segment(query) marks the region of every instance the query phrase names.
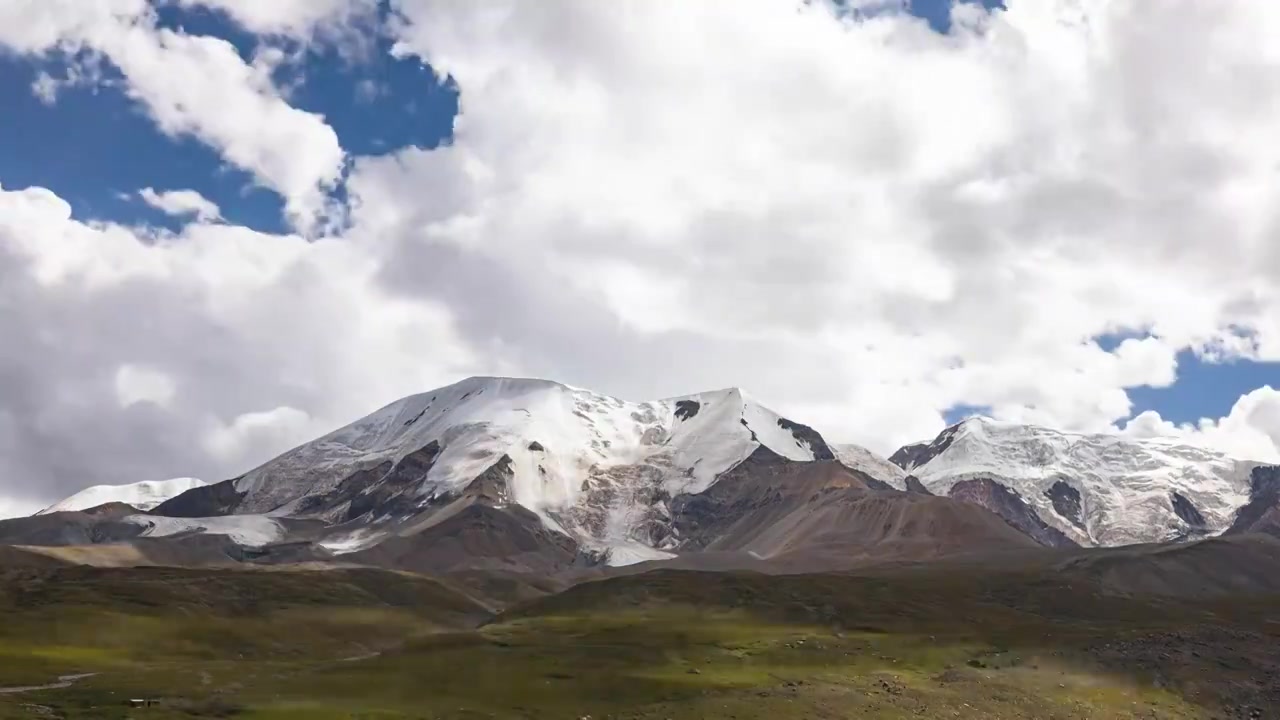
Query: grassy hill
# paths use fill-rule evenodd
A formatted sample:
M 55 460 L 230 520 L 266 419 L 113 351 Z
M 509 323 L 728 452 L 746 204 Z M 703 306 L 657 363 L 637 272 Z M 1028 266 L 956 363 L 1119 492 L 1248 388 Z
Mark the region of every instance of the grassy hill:
M 585 583 L 495 615 L 468 594 L 428 578 L 378 570 L 194 570 L 151 568 L 23 567 L 0 572 L 0 688 L 47 683 L 64 674 L 99 673 L 65 687 L 0 694 L 0 717 L 333 719 L 484 718 L 735 718 L 739 720 L 814 718 L 1150 718 L 1269 717 L 1279 696 L 1280 628 L 1268 615 L 1279 598 L 1264 593 L 1182 599 L 1119 592 L 1088 577 L 1020 567 L 997 571 L 952 564 L 919 566 L 871 575 L 826 574 L 781 576 L 667 570 Z M 130 710 L 124 701 L 131 697 L 162 698 L 158 707 Z

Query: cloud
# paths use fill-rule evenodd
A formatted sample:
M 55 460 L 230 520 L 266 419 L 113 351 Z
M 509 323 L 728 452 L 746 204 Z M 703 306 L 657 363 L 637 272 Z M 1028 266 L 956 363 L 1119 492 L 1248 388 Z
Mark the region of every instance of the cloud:
M 53 190 L 0 189 L 0 308 L 0 333 L 24 354 L 0 354 L 0 476 L 40 478 L 28 495 L 52 500 L 86 484 L 175 476 L 228 477 L 310 435 L 342 424 L 396 397 L 474 374 L 530 374 L 640 400 L 733 385 L 836 439 L 862 442 L 881 452 L 936 433 L 955 404 L 990 407 L 999 416 L 1078 430 L 1111 430 L 1132 411 L 1126 387 L 1175 383 L 1178 353 L 1189 348 L 1217 357 L 1280 359 L 1279 163 L 1280 85 L 1280 6 L 1241 0 L 1156 3 L 1137 13 L 1125 3 L 1012 1 L 999 13 L 958 6 L 949 36 L 883 3 L 866 4 L 860 19 L 819 2 L 467 2 L 395 0 L 395 54 L 420 58 L 458 85 L 461 107 L 452 141 L 436 149 L 404 148 L 380 157 L 346 158 L 324 119 L 292 107 L 270 78 L 271 55 L 248 64 L 224 41 L 157 29 L 145 2 L 0 4 L 0 43 L 27 54 L 87 47 L 119 66 L 130 92 L 167 134 L 196 136 L 288 198 L 302 230 L 323 210 L 327 188 L 345 182 L 350 227 L 317 241 L 198 222 L 175 234 L 79 221 Z M 210 2 L 252 32 L 303 37 L 364 27 L 339 4 Z M 1263 451 L 1270 415 L 1255 407 L 1186 435 L 1245 452 Z M 122 365 L 149 369 L 173 382 L 163 401 L 121 403 L 116 378 Z M 1183 432 L 1142 415 L 1132 431 Z M 1108 352 L 1094 337 L 1135 335 Z
M 228 162 L 252 173 L 259 182 L 283 195 L 290 219 L 303 230 L 315 230 L 324 211 L 326 193 L 339 181 L 345 157 L 335 132 L 320 116 L 288 105 L 274 84 L 268 66 L 247 63 L 229 42 L 215 37 L 193 35 L 157 27 L 151 5 L 141 0 L 21 0 L 0 6 L 0 48 L 37 56 L 69 57 L 88 65 L 106 58 L 123 76 L 123 90 L 143 107 L 161 131 L 173 137 L 192 136 L 217 149 Z M 34 90 L 43 101 L 56 99 L 56 85 L 38 80 Z M 95 73 L 72 66 L 69 77 L 84 80 Z
M 115 386 L 117 399 L 121 407 L 127 407 L 134 404 L 145 402 L 166 407 L 173 399 L 177 390 L 175 380 L 165 373 L 149 367 L 123 363 L 117 370 L 115 377 Z
M 1166 437 L 1227 453 L 1236 458 L 1280 464 L 1280 392 L 1269 386 L 1265 386 L 1240 397 L 1227 416 L 1220 418 L 1203 418 L 1197 423 L 1175 424 L 1165 420 L 1156 411 L 1145 411 L 1126 423 L 1121 430 L 1123 435 L 1140 438 Z
M 33 515 L 48 506 L 47 505 L 25 501 L 14 500 L 0 496 L 0 520 Z
M 194 190 L 175 190 L 158 192 L 148 187 L 139 191 L 138 195 L 147 204 L 172 216 L 193 216 L 197 221 L 205 222 L 221 219 L 221 210 L 217 205 Z
M 305 412 L 307 432 L 319 434 L 407 393 L 449 382 L 478 364 L 454 331 L 449 313 L 434 302 L 393 297 L 377 285 L 377 265 L 363 249 L 346 242 L 266 234 L 231 225 L 192 223 L 176 234 L 150 234 L 124 226 L 74 221 L 68 204 L 46 189 L 0 190 L 0 332 L 13 351 L 0 353 L 0 478 L 23 478 L 0 486 L 0 494 L 15 502 L 46 504 L 89 485 L 188 476 L 222 479 L 241 473 L 298 440 L 296 413 Z M 274 418 L 281 428 L 263 428 Z
M 44 104 L 51 106 L 55 104 L 61 83 L 46 72 L 40 72 L 32 83 L 31 89 L 33 94 Z
M 261 35 L 284 35 L 306 39 L 318 31 L 342 32 L 348 25 L 369 20 L 370 16 L 376 16 L 378 0 L 273 0 L 269 3 L 258 0 L 176 0 L 179 5 L 187 7 L 204 7 L 224 12 L 249 31 Z
M 934 34 L 922 20 L 888 11 L 858 23 L 820 3 L 626 3 L 623 23 L 616 8 L 569 2 L 479 4 L 401 0 L 398 53 L 417 55 L 457 83 L 462 96 L 454 143 L 447 151 L 404 150 L 394 159 L 356 160 L 348 187 L 360 202 L 352 217 L 389 247 L 393 279 L 436 261 L 476 283 L 500 276 L 513 303 L 556 295 L 604 314 L 598 325 L 569 314 L 538 313 L 541 335 L 578 336 L 610 370 L 592 373 L 608 388 L 634 392 L 677 384 L 669 377 L 655 379 L 636 348 L 667 345 L 680 362 L 662 372 L 694 377 L 714 356 L 681 354 L 681 337 L 719 348 L 752 346 L 719 368 L 774 404 L 809 410 L 838 436 L 862 439 L 880 449 L 937 430 L 942 410 L 957 403 L 994 407 L 1002 416 L 1080 429 L 1106 429 L 1131 410 L 1125 386 L 1170 384 L 1177 350 L 1214 343 L 1236 321 L 1273 337 L 1278 270 L 1269 238 L 1277 226 L 1272 178 L 1280 150 L 1266 130 L 1278 111 L 1258 90 L 1280 82 L 1266 28 L 1276 28 L 1276 10 L 1247 2 L 1165 4 L 1137 18 L 1120 3 L 1011 3 L 1008 12 L 960 11 L 953 35 Z M 1148 330 L 1152 337 L 1105 353 L 1090 339 L 1117 329 Z M 403 276 L 397 288 L 459 304 L 448 283 L 417 283 Z M 573 362 L 553 349 L 524 356 L 525 365 L 552 372 Z M 490 316 L 465 324 L 481 340 L 500 320 Z M 539 345 L 514 328 L 506 339 Z M 1188 61 L 1212 55 L 1213 67 Z M 799 356 L 814 370 L 793 370 Z

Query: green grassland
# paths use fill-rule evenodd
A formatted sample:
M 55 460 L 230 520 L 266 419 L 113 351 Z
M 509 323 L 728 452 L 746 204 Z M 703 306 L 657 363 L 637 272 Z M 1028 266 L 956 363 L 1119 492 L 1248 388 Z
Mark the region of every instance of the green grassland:
M 769 718 L 1231 718 L 1242 703 L 1264 703 L 1269 696 L 1261 680 L 1276 653 L 1271 598 L 1194 604 L 1110 596 L 1086 586 L 1060 585 L 1014 574 L 918 573 L 892 577 L 794 576 L 660 572 L 585 584 L 493 617 L 464 594 L 428 579 L 378 571 L 289 572 L 74 568 L 9 574 L 0 590 L 0 688 L 40 683 L 71 673 L 100 673 L 64 688 L 0 695 L 0 718 L 179 718 L 230 717 L 250 719 L 557 718 Z M 124 701 L 132 697 L 161 698 L 159 707 L 130 710 Z

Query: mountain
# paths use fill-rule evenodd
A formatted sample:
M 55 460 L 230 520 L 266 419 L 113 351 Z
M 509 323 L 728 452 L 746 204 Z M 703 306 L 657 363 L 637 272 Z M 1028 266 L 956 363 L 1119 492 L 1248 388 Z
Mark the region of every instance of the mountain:
M 0 544 L 57 546 L 124 543 L 146 548 L 147 556 L 263 562 L 337 561 L 440 574 L 473 572 L 498 573 L 520 586 L 529 579 L 595 572 L 603 566 L 666 564 L 689 568 L 823 569 L 1009 551 L 1121 545 L 1273 531 L 1280 513 L 1280 482 L 1258 465 L 1166 441 L 1077 434 L 975 418 L 948 428 L 932 441 L 904 447 L 887 460 L 859 446 L 833 445 L 812 428 L 770 410 L 735 388 L 646 402 L 631 402 L 545 380 L 475 377 L 430 392 L 408 396 L 230 480 L 208 485 L 191 480 L 191 488 L 157 504 L 153 500 L 170 487 L 91 489 L 32 518 L 0 523 Z M 62 510 L 109 498 L 127 498 L 86 513 Z
M 124 485 L 100 485 L 87 488 L 41 511 L 36 514 L 45 514 L 88 510 L 103 505 L 118 503 L 128 505 L 136 509 L 145 511 L 153 509 L 165 501 L 191 489 L 203 486 L 207 483 L 195 478 L 176 478 L 162 481 L 145 481 Z
M 1181 444 L 1169 439 L 1133 439 L 1111 434 L 1081 434 L 972 417 L 943 431 L 932 441 L 903 447 L 889 458 L 930 492 L 980 503 L 1010 520 L 1012 511 L 997 508 L 1006 505 L 1024 516 L 1021 522 L 1039 527 L 1041 540 L 1059 535 L 1081 546 L 1111 546 L 1169 541 L 1215 535 L 1226 531 L 1250 499 L 1250 474 L 1260 463 L 1240 461 L 1217 452 Z
M 392 536 L 416 534 L 477 503 L 496 509 L 518 506 L 544 527 L 573 539 L 584 552 L 619 564 L 666 557 L 681 543 L 667 504 L 673 497 L 702 492 L 761 446 L 791 461 L 834 460 L 833 451 L 815 430 L 769 411 L 737 388 L 649 402 L 629 402 L 545 380 L 476 377 L 430 392 L 404 398 L 328 435 L 294 449 L 236 479 L 181 495 L 157 508 L 158 514 L 190 516 L 262 514 L 323 519 L 336 528 L 323 544 L 337 552 L 355 552 Z
M 858 446 L 832 446 L 812 428 L 771 411 L 737 388 L 646 402 L 631 402 L 545 380 L 476 377 L 436 390 L 404 398 L 327 435 L 293 449 L 235 479 L 194 489 L 161 504 L 148 515 L 122 518 L 143 527 L 144 539 L 214 533 L 260 549 L 282 542 L 309 542 L 343 560 L 438 573 L 472 570 L 544 575 L 568 568 L 641 563 L 704 554 L 732 565 L 781 561 L 820 566 L 856 563 L 871 557 L 919 558 L 980 548 L 1036 546 L 1036 541 L 988 512 L 946 499 L 905 493 L 905 472 Z M 311 521 L 304 533 L 285 524 Z

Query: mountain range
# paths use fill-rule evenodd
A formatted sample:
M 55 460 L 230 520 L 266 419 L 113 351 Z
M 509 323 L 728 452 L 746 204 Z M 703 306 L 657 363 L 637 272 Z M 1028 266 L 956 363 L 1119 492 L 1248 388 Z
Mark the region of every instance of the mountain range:
M 0 543 L 47 547 L 130 546 L 144 554 L 184 562 L 329 562 L 367 564 L 433 573 L 481 570 L 550 575 L 598 572 L 610 567 L 667 565 L 699 568 L 820 569 L 1055 548 L 1083 548 L 1178 542 L 1275 529 L 1280 489 L 1278 468 L 1171 441 L 1077 434 L 974 417 L 950 427 L 931 440 L 903 447 L 886 459 L 858 446 L 833 444 L 812 428 L 768 409 L 737 388 L 648 402 L 631 402 L 545 380 L 477 377 L 404 398 L 234 478 L 210 484 L 191 479 L 86 490 L 31 517 L 0 522 Z

